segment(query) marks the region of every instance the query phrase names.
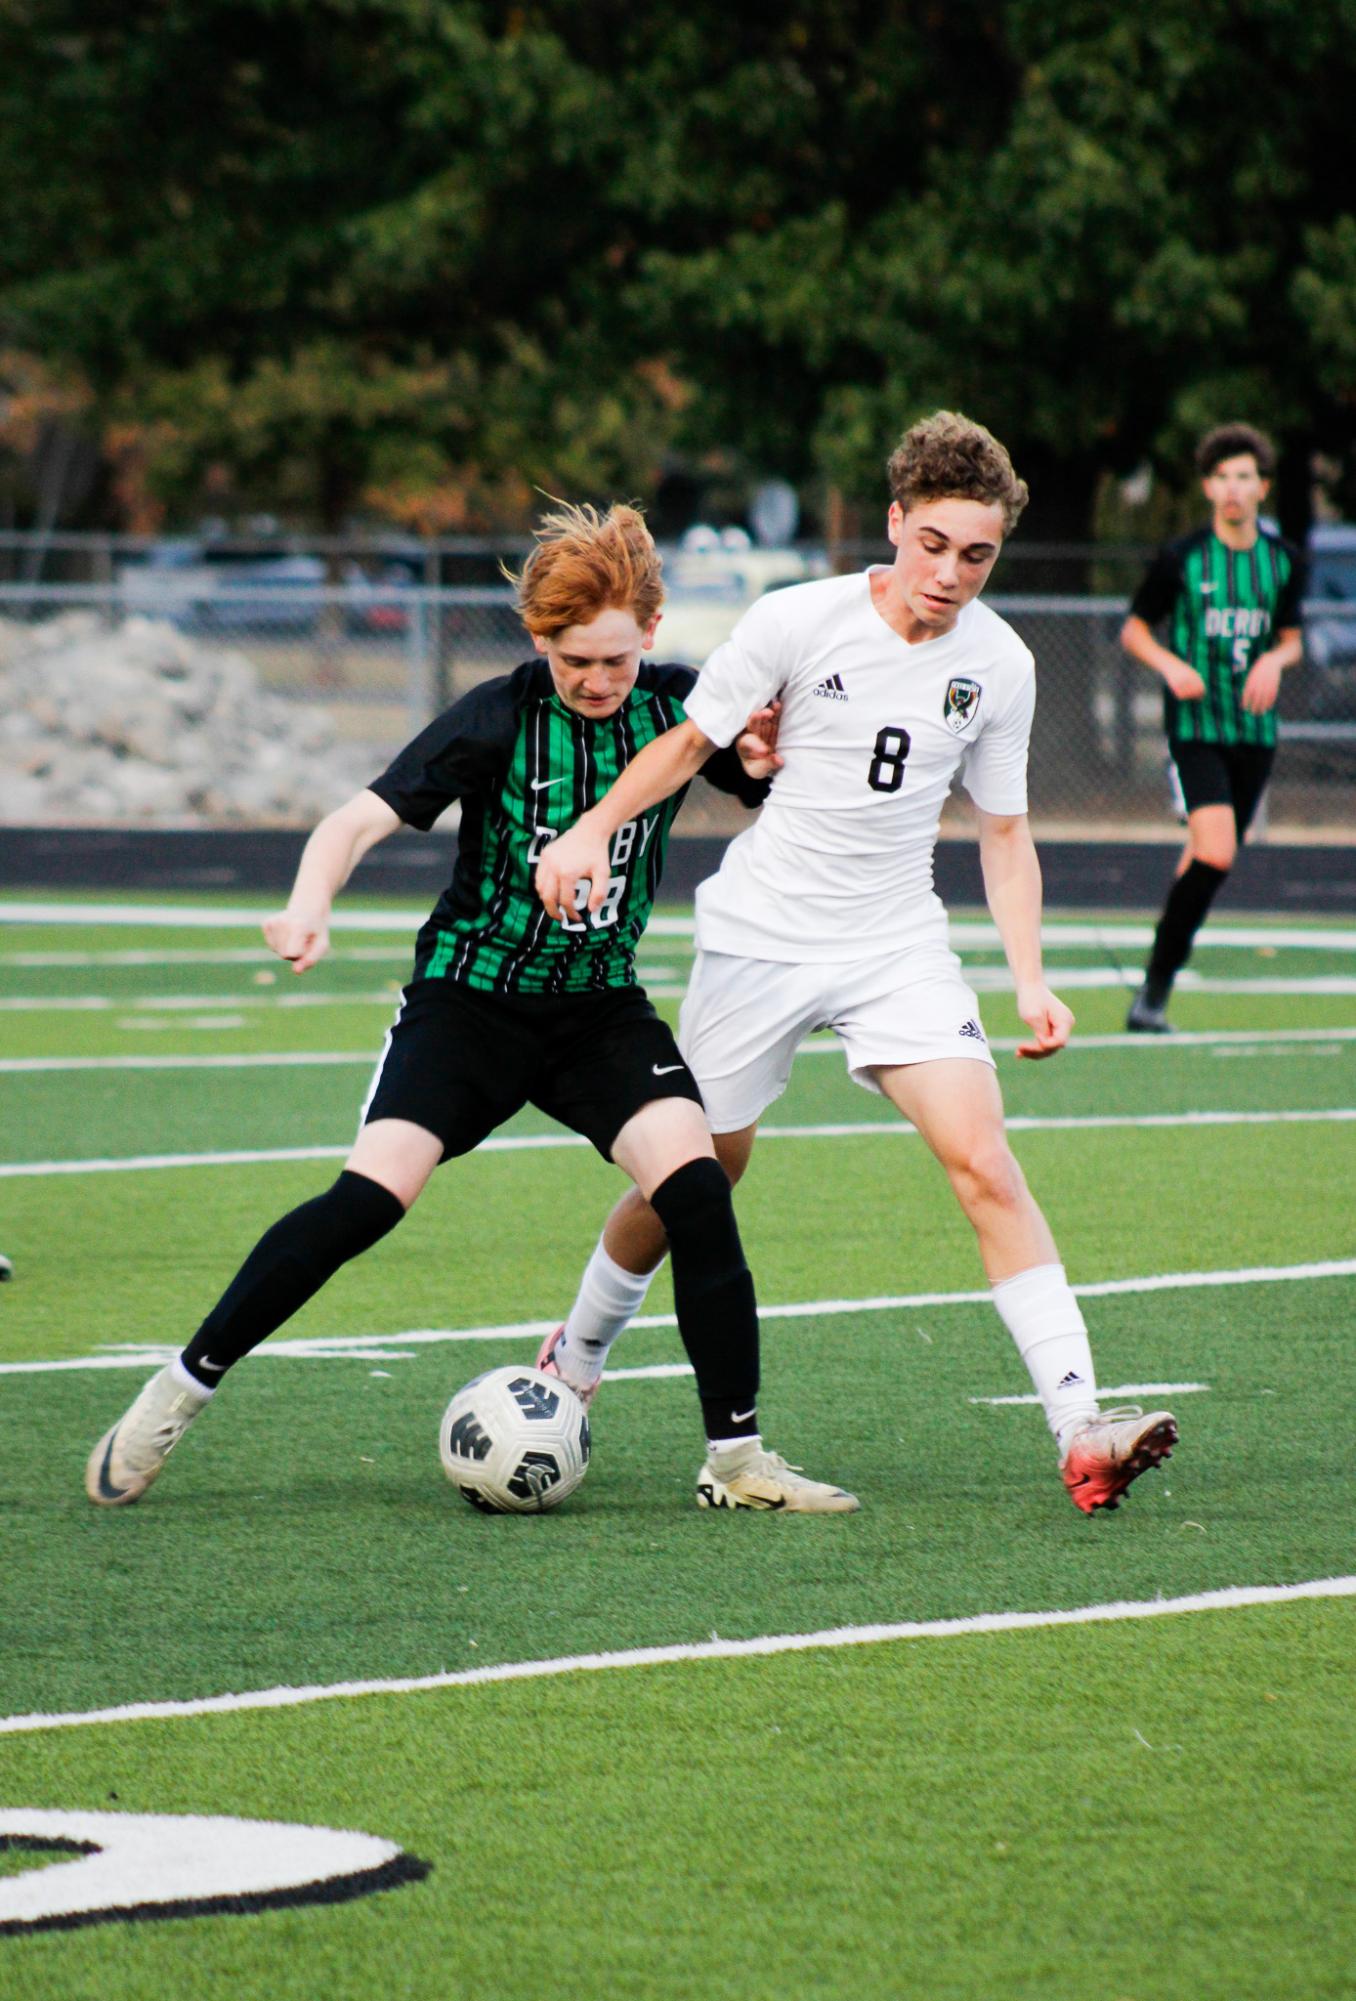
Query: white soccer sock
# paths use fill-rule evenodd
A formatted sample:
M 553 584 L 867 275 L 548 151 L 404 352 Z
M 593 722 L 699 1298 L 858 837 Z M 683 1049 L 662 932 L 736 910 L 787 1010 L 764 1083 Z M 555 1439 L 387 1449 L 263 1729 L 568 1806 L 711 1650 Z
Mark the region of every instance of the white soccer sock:
M 761 1434 L 756 1433 L 732 1438 L 706 1441 L 710 1460 L 722 1462 L 722 1470 L 727 1472 L 740 1470 L 762 1450 Z
M 184 1366 L 181 1357 L 175 1357 L 169 1366 L 171 1378 L 179 1388 L 191 1390 L 198 1398 L 209 1398 L 216 1394 L 215 1387 L 206 1386 Z
M 555 1354 L 558 1364 L 568 1355 L 567 1373 L 586 1383 L 595 1383 L 602 1374 L 609 1349 L 642 1305 L 653 1274 L 634 1274 L 614 1261 L 600 1239 L 585 1271 Z
M 1098 1412 L 1095 1373 L 1084 1320 L 1061 1263 L 1036 1266 L 992 1286 L 993 1303 L 1015 1342 L 1042 1403 L 1049 1427 L 1062 1451 L 1074 1429 Z

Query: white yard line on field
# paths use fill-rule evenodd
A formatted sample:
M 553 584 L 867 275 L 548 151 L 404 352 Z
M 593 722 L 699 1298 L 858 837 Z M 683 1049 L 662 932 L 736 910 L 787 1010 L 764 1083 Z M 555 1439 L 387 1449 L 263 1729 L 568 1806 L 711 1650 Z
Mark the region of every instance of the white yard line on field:
M 39 1056 L 0 1059 L 0 1074 L 58 1073 L 86 1071 L 236 1069 L 342 1066 L 372 1067 L 376 1059 L 372 1049 L 357 1052 L 265 1052 L 163 1055 Z M 1326 1028 L 1184 1031 L 1166 1037 L 1114 1033 L 1075 1036 L 1064 1054 L 1127 1049 L 1159 1055 L 1198 1048 L 1275 1054 L 1294 1045 L 1297 1052 L 1308 1045 L 1332 1046 L 1356 1041 L 1356 1027 Z M 838 1038 L 825 1036 L 800 1045 L 798 1057 L 842 1056 Z M 990 1046 L 995 1052 L 1010 1053 L 1024 1037 L 991 1037 Z
M 264 919 L 279 908 L 282 898 L 253 907 L 123 903 L 95 901 L 80 902 L 0 900 L 0 923 L 27 923 L 59 926 L 173 929 L 246 929 L 257 934 Z M 342 909 L 331 914 L 330 929 L 403 935 L 418 928 L 428 918 L 428 907 L 369 911 Z
M 1173 1113 L 1009 1117 L 1007 1131 L 1026 1133 L 1128 1129 L 1171 1129 L 1298 1124 L 1342 1124 L 1356 1121 L 1356 1107 L 1257 1111 L 1216 1110 Z M 212 1166 L 282 1163 L 347 1157 L 350 1144 L 268 1149 L 249 1149 L 42 1161 L 0 1163 L 0 1180 L 92 1173 L 133 1172 Z M 917 1138 L 915 1128 L 901 1120 L 884 1117 L 869 1121 L 761 1126 L 760 1138 L 766 1141 L 874 1137 Z M 586 1148 L 590 1142 L 574 1133 L 491 1136 L 475 1151 L 485 1153 Z
M 959 1618 L 842 1627 L 816 1632 L 727 1640 L 715 1635 L 708 1641 L 500 1664 L 422 1676 L 368 1680 L 298 1687 L 279 1687 L 186 1700 L 132 1703 L 96 1710 L 0 1717 L 0 1734 L 19 1734 L 78 1727 L 293 1708 L 323 1701 L 382 1695 L 407 1695 L 444 1689 L 572 1674 L 718 1660 L 765 1658 L 779 1654 L 893 1642 L 951 1638 L 1126 1621 L 1356 1596 L 1356 1576 L 1340 1576 L 1280 1585 L 1238 1586 L 1166 1599 L 1114 1602 L 1068 1609 L 988 1613 Z
M 231 994 L 105 995 L 0 996 L 0 1010 L 11 1012 L 98 1012 L 114 1010 L 161 1013 L 248 1008 L 265 1009 L 329 1006 L 379 1006 L 392 1011 L 400 991 L 394 986 L 387 990 L 367 993 L 313 991 L 270 993 L 257 991 Z
M 416 1348 L 465 1343 L 527 1343 L 535 1347 L 559 1324 L 557 1319 L 541 1319 L 461 1329 L 420 1329 L 362 1335 L 293 1338 L 274 1336 L 253 1352 L 262 1359 L 345 1360 L 411 1359 Z M 1356 1258 L 1297 1264 L 1149 1275 L 1075 1284 L 1072 1289 L 1080 1299 L 1258 1284 L 1313 1281 L 1356 1276 Z M 825 1299 L 758 1306 L 761 1322 L 991 1303 L 990 1290 L 984 1289 Z M 0 1376 L 8 1375 L 154 1368 L 173 1358 L 179 1347 L 154 1343 L 115 1344 L 92 1357 L 0 1363 Z M 669 1329 L 677 1327 L 675 1314 L 637 1315 L 629 1324 L 636 1329 Z M 655 1365 L 647 1374 L 686 1373 L 686 1364 Z M 1125 1389 L 1102 1394 L 1135 1393 Z
M 1162 1056 L 1191 1049 L 1256 1048 L 1270 1054 L 1278 1046 L 1356 1042 L 1356 1026 L 1325 1028 L 1283 1028 L 1191 1031 L 1175 1030 L 1169 1035 L 1132 1034 L 1122 1031 L 1094 1034 L 1076 1032 L 1060 1056 L 1083 1052 L 1115 1050 Z M 826 1034 L 800 1045 L 797 1056 L 842 1055 L 838 1037 Z M 989 1037 L 989 1048 L 1002 1054 L 1014 1050 L 1028 1037 Z
M 375 1067 L 376 1055 L 371 1048 L 360 1051 L 247 1053 L 168 1056 L 140 1055 L 0 1058 L 0 1074 L 30 1074 L 102 1071 L 246 1070 L 264 1068 L 359 1066 L 370 1070 Z
M 1099 1385 L 1097 1391 L 1099 1401 L 1129 1397 L 1179 1397 L 1184 1395 L 1210 1392 L 1211 1384 L 1197 1382 L 1150 1382 L 1125 1384 L 1117 1386 Z M 976 1406 L 1004 1407 L 1041 1406 L 1042 1399 L 1034 1394 L 984 1397 L 969 1397 L 969 1403 Z
M 121 903 L 0 900 L 0 923 L 29 923 L 86 928 L 99 926 L 204 929 L 257 928 L 276 906 L 206 906 Z M 1223 924 L 1205 927 L 1194 949 L 1225 948 L 1266 949 L 1271 947 L 1356 952 L 1356 929 L 1288 925 L 1271 927 Z M 1047 942 L 1068 948 L 1141 947 L 1152 943 L 1153 930 L 1150 924 L 1118 921 L 1103 923 L 1046 917 L 1042 932 Z M 379 912 L 339 909 L 331 917 L 331 929 L 398 934 L 419 928 L 429 915 L 426 907 L 408 907 Z M 948 931 L 954 948 L 997 949 L 1001 941 L 992 922 L 955 919 Z M 653 916 L 646 928 L 650 937 L 692 937 L 695 928 L 692 917 Z
M 0 1011 L 21 1013 L 127 1011 L 167 1013 L 213 1009 L 258 1009 L 333 1006 L 390 1008 L 401 989 L 394 981 L 389 989 L 372 992 L 293 990 L 198 994 L 141 995 L 137 994 L 9 995 L 0 997 Z M 1356 994 L 1356 975 L 1281 976 L 1261 975 L 1238 978 L 1216 978 L 1184 973 L 1177 990 L 1199 995 L 1240 995 L 1262 997 L 1348 997 Z M 1048 968 L 1053 986 L 1059 990 L 1129 990 L 1140 984 L 1140 974 L 1114 967 Z M 965 966 L 965 977 L 975 993 L 1006 994 L 1012 987 L 1006 966 Z M 644 986 L 651 999 L 683 999 L 687 990 L 685 983 L 649 981 Z
M 280 977 L 285 970 L 276 953 L 265 946 L 224 949 L 182 949 L 95 951 L 60 950 L 0 952 L 0 971 L 10 967 L 25 969 L 147 968 L 196 966 L 257 965 L 273 969 Z M 332 961 L 405 963 L 409 950 L 402 942 L 389 945 L 343 947 L 326 955 Z

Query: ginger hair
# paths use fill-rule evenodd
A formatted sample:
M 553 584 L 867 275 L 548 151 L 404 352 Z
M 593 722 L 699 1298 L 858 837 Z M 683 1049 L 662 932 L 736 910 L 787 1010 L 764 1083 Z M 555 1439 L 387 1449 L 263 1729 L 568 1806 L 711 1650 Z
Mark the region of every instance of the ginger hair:
M 535 636 L 550 638 L 574 625 L 587 624 L 609 609 L 631 611 L 640 627 L 647 627 L 663 603 L 662 560 L 639 509 L 625 504 L 614 505 L 604 514 L 593 506 L 560 504 L 543 518 L 535 533 L 536 544 L 518 573 L 504 570 L 515 587 L 517 608 L 525 626 Z

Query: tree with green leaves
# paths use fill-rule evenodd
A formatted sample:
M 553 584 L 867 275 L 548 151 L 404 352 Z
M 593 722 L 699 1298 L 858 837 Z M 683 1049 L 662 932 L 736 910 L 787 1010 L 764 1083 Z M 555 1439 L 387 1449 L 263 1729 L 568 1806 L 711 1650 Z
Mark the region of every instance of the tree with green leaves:
M 1283 442 L 1281 509 L 1295 522 L 1313 449 L 1349 456 L 1356 433 L 1356 234 L 1346 125 L 1356 86 L 1355 0 L 1075 0 L 1055 10 L 1031 0 L 796 0 L 757 18 L 703 0 L 675 9 L 494 0 L 16 0 L 0 16 L 0 341 L 81 384 L 128 493 L 185 511 L 212 490 L 332 528 L 360 509 L 442 529 L 522 519 L 535 491 L 651 495 L 674 456 L 875 500 L 889 443 L 918 412 L 949 403 L 976 414 L 1009 442 L 1034 491 L 1027 535 L 1087 533 L 1099 480 L 1150 458 L 1174 476 L 1205 422 L 1238 414 L 1266 424 Z

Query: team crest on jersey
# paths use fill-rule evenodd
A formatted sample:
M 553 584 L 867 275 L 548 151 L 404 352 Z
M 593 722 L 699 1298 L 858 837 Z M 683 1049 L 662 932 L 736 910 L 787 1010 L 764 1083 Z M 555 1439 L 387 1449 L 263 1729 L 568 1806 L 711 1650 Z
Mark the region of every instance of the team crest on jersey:
M 981 694 L 981 687 L 975 680 L 964 677 L 953 677 L 948 684 L 944 701 L 944 720 L 953 733 L 960 734 L 966 730 L 976 714 Z

